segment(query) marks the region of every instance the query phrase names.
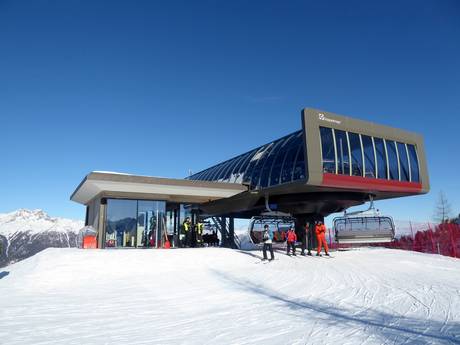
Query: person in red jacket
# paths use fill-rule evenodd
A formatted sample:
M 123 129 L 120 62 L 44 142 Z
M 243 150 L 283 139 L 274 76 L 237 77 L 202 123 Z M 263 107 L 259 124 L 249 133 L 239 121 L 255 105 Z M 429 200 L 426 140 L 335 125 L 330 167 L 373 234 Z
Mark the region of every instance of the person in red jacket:
M 297 236 L 293 228 L 291 227 L 290 227 L 287 233 L 287 255 L 290 255 L 290 250 L 292 247 L 292 255 L 296 256 L 295 250 L 295 243 L 297 240 Z
M 324 247 L 326 257 L 327 256 L 329 256 L 328 250 L 329 251 L 326 239 L 325 237 L 326 229 L 325 225 L 320 221 L 318 221 L 316 227 L 315 226 L 315 231 L 317 239 L 318 246 L 317 251 L 317 256 L 321 256 L 321 251 L 323 245 Z

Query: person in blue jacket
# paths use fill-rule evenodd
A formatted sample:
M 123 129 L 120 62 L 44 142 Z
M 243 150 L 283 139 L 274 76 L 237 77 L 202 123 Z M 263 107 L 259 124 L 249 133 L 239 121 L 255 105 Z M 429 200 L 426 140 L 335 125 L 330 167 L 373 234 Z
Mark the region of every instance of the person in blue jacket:
M 270 261 L 275 259 L 274 258 L 274 254 L 272 245 L 273 239 L 273 233 L 267 224 L 265 224 L 264 227 L 263 235 L 262 239 L 263 243 L 263 260 L 267 260 L 267 248 L 270 252 L 270 257 L 271 255 Z

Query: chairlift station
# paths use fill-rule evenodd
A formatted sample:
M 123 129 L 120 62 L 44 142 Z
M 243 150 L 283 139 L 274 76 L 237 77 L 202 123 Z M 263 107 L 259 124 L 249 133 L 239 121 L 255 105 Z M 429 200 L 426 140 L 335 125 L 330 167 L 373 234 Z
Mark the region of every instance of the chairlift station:
M 145 233 L 150 229 L 154 229 L 154 247 L 161 247 L 162 239 L 170 239 L 174 247 L 179 247 L 181 226 L 186 217 L 190 217 L 194 223 L 198 218 L 210 220 L 207 224 L 220 232 L 222 246 L 237 247 L 233 226 L 233 219 L 258 217 L 267 210 L 289 214 L 296 219 L 296 231 L 301 231 L 306 221 L 322 220 L 326 216 L 369 201 L 402 197 L 427 193 L 430 188 L 423 138 L 415 133 L 324 111 L 307 108 L 301 111 L 301 129 L 288 135 L 196 173 L 184 179 L 175 179 L 104 172 L 90 172 L 82 181 L 71 196 L 71 200 L 86 206 L 85 225 L 90 225 L 98 231 L 98 248 L 117 247 L 145 247 Z

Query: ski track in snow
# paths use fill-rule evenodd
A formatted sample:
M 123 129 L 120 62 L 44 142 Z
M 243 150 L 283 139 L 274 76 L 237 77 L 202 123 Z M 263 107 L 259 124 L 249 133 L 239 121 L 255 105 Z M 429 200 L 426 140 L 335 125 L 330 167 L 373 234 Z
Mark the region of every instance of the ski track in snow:
M 366 249 L 335 253 L 333 259 L 310 257 L 291 258 L 277 252 L 275 261 L 261 266 L 254 261 L 262 254 L 256 251 L 246 252 L 217 248 L 166 250 L 84 250 L 51 248 L 25 260 L 4 268 L 9 274 L 0 279 L 0 338 L 2 344 L 67 344 L 316 344 L 460 344 L 460 260 L 440 256 L 385 249 Z

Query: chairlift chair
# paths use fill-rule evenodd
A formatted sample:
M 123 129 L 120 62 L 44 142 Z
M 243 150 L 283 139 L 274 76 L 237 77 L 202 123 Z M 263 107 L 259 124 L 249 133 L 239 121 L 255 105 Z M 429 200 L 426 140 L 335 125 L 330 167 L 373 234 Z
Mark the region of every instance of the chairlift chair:
M 336 242 L 339 243 L 351 244 L 374 243 L 385 243 L 392 242 L 395 237 L 395 228 L 393 220 L 390 216 L 381 216 L 379 212 L 374 209 L 372 197 L 370 199 L 371 204 L 368 210 L 349 213 L 344 212 L 344 216 L 333 218 L 333 228 Z
M 280 212 L 272 211 L 267 211 L 269 212 L 264 212 L 257 216 L 252 217 L 249 224 L 248 230 L 250 238 L 253 244 L 258 245 L 263 243 L 263 239 L 264 226 L 268 225 L 273 232 L 274 236 L 273 241 L 274 246 L 278 245 L 285 242 L 286 238 L 286 234 L 289 228 L 295 226 L 295 218 L 289 214 Z

